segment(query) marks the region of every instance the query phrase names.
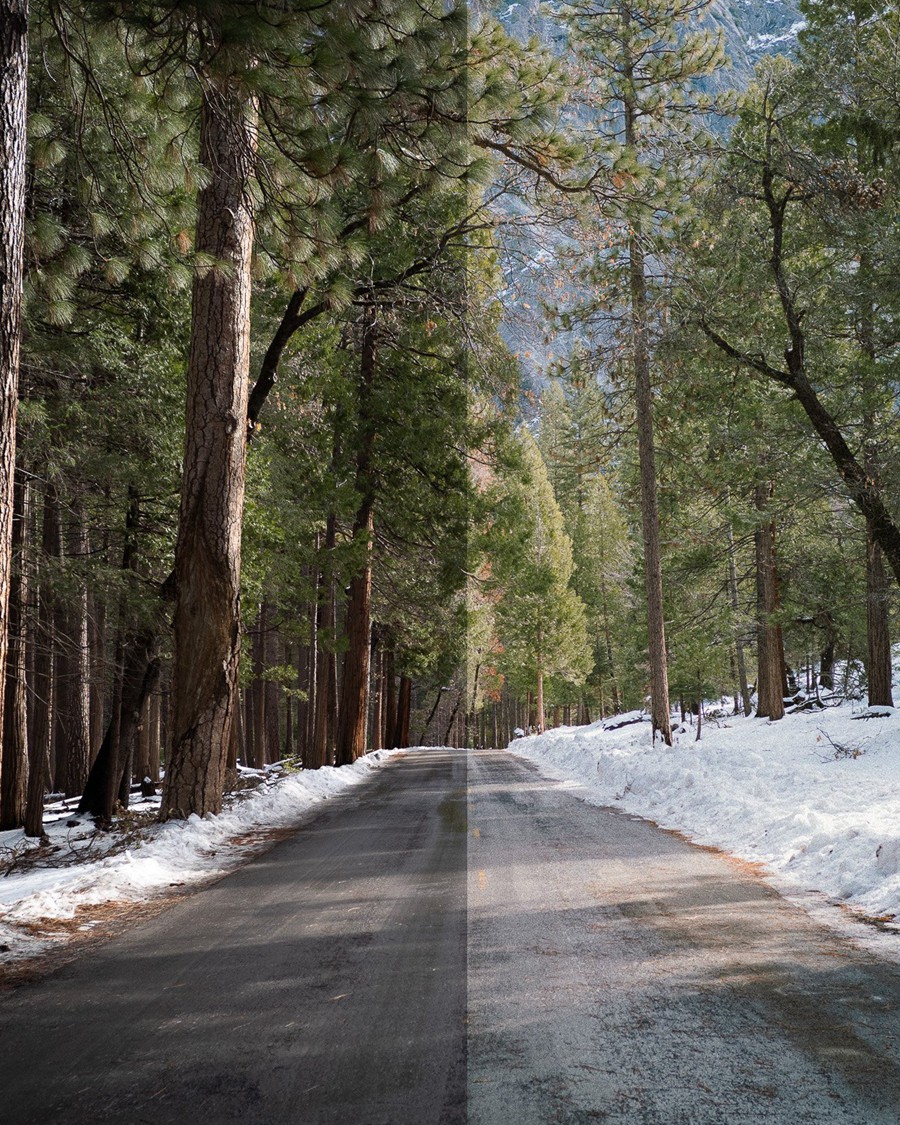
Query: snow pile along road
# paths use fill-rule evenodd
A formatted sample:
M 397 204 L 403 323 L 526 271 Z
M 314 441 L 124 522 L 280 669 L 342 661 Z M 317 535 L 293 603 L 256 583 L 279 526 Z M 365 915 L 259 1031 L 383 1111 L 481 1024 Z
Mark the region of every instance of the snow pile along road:
M 557 728 L 543 735 L 515 739 L 509 749 L 539 765 L 545 775 L 578 783 L 587 802 L 617 807 L 687 834 L 695 843 L 716 846 L 746 860 L 764 863 L 787 889 L 815 890 L 872 918 L 900 924 L 900 714 L 884 707 L 871 712 L 847 705 L 791 715 L 778 722 L 732 716 L 704 726 L 700 743 L 691 727 L 681 729 L 672 748 L 652 743 L 649 720 L 620 724 L 639 715 L 619 716 L 584 727 Z
M 295 825 L 304 813 L 326 800 L 359 784 L 397 751 L 377 751 L 346 767 L 289 773 L 242 794 L 217 816 L 149 825 L 135 833 L 134 845 L 105 857 L 101 851 L 117 842 L 117 833 L 97 834 L 89 817 L 80 814 L 46 824 L 52 853 L 65 861 L 67 852 L 101 853 L 95 860 L 56 867 L 27 862 L 29 845 L 21 831 L 0 833 L 0 859 L 18 854 L 25 858 L 21 871 L 14 866 L 0 882 L 0 961 L 22 958 L 42 951 L 53 933 L 41 934 L 40 923 L 75 917 L 80 908 L 115 901 L 141 900 L 174 887 L 202 883 L 237 866 L 265 841 L 265 832 Z

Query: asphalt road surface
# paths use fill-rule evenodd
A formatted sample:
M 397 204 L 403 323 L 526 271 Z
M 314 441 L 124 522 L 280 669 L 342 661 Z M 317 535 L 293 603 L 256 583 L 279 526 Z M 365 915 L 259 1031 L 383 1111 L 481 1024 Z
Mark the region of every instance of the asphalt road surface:
M 514 1125 L 597 1122 L 637 1125 L 883 1125 L 900 1125 L 900 972 L 822 927 L 739 865 L 619 812 L 586 807 L 564 785 L 542 779 L 534 768 L 503 752 L 414 751 L 388 764 L 362 789 L 329 803 L 291 838 L 232 875 L 43 980 L 0 998 L 0 1123 L 264 1123 L 268 1125 Z

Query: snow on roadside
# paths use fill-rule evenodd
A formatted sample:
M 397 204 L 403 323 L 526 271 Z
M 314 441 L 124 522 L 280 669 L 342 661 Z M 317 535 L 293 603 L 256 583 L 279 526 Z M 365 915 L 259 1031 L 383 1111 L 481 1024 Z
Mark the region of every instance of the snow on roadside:
M 845 706 L 790 715 L 778 722 L 732 716 L 703 726 L 703 739 L 696 743 L 692 727 L 681 730 L 672 748 L 652 744 L 649 721 L 620 726 L 622 716 L 585 727 L 557 728 L 543 735 L 514 739 L 509 750 L 536 763 L 547 776 L 578 783 L 585 801 L 617 807 L 688 835 L 695 843 L 719 847 L 743 859 L 764 863 L 784 890 L 815 891 L 900 931 L 900 714 L 882 707 L 876 714 Z
M 22 959 L 40 952 L 51 942 L 39 931 L 40 922 L 74 918 L 79 908 L 115 901 L 136 901 L 166 891 L 171 887 L 202 883 L 240 865 L 259 845 L 260 832 L 292 826 L 311 808 L 359 784 L 398 751 L 374 751 L 350 766 L 290 773 L 234 798 L 221 814 L 203 819 L 195 815 L 186 820 L 150 825 L 136 833 L 135 845 L 117 853 L 63 867 L 36 866 L 19 871 L 14 868 L 0 882 L 0 962 Z M 67 836 L 81 842 L 94 832 L 88 817 L 77 815 L 78 829 L 69 828 L 64 818 L 47 827 L 52 842 L 66 844 Z M 0 834 L 0 849 L 10 854 L 27 845 L 20 831 Z M 115 841 L 113 832 L 104 839 Z M 97 835 L 101 847 L 106 842 Z

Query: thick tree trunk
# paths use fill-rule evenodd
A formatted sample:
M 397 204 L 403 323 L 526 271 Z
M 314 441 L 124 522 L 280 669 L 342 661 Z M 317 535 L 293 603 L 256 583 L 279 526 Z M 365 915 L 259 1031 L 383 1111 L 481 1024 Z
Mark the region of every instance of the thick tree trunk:
M 758 676 L 757 685 L 757 716 L 777 720 L 783 718 L 784 664 L 782 631 L 777 619 L 779 604 L 774 522 L 767 521 L 758 526 L 755 533 L 757 600 Z M 764 513 L 768 506 L 769 488 L 765 485 L 757 486 L 755 499 L 757 511 Z
M 8 648 L 2 733 L 2 763 L 0 767 L 0 830 L 14 829 L 23 825 L 25 821 L 28 762 L 28 741 L 25 624 L 25 611 L 28 594 L 28 585 L 25 558 L 25 541 L 29 518 L 29 488 L 23 472 L 17 469 L 15 476 L 12 539 L 12 574 L 10 587 L 8 625 Z
M 255 147 L 254 101 L 235 80 L 206 81 L 201 108 L 200 154 L 209 178 L 199 197 L 195 248 L 222 263 L 196 275 L 193 290 L 191 345 L 187 379 L 186 439 L 179 525 L 175 556 L 176 602 L 174 618 L 173 727 L 171 746 L 160 818 L 213 814 L 221 810 L 226 762 L 235 707 L 238 701 L 237 678 L 240 649 L 240 553 L 245 477 L 249 364 L 249 330 L 253 221 L 251 181 Z
M 358 573 L 351 579 L 345 614 L 345 650 L 335 753 L 337 765 L 351 764 L 365 752 L 369 675 L 372 575 L 372 547 L 374 499 L 371 478 L 371 463 L 375 438 L 369 404 L 375 380 L 377 361 L 377 327 L 375 306 L 370 302 L 363 308 L 360 358 L 359 409 L 360 432 L 356 460 L 356 487 L 362 499 L 354 523 L 353 541 L 362 544 L 364 559 Z
M 384 738 L 385 745 L 389 748 L 395 748 L 395 736 L 397 725 L 397 702 L 395 678 L 395 660 L 392 648 L 388 647 L 384 653 L 384 667 L 383 682 L 384 702 L 383 706 Z
M 28 30 L 28 0 L 0 0 L 0 685 L 5 685 L 8 635 L 8 610 L 12 569 L 12 540 L 18 387 L 22 323 L 27 117 Z M 20 807 L 19 791 L 24 777 L 17 777 L 5 788 L 13 806 Z M 5 730 L 2 712 L 6 693 L 0 690 L 0 730 Z M 21 756 L 21 747 L 12 750 Z
M 870 531 L 867 535 L 866 578 L 867 600 L 867 660 L 866 664 L 868 701 L 870 706 L 893 706 L 891 649 L 889 625 L 889 595 L 887 579 L 884 568 L 881 549 Z
M 397 721 L 395 744 L 399 749 L 409 747 L 410 739 L 409 735 L 410 729 L 412 681 L 405 675 L 400 678 L 398 694 Z

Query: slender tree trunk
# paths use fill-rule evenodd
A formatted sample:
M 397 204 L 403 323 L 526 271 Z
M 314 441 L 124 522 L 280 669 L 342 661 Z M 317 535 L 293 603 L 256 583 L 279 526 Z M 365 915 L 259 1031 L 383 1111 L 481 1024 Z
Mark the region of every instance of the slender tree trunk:
M 90 739 L 90 651 L 88 625 L 88 595 L 86 581 L 79 579 L 77 593 L 69 620 L 71 653 L 69 665 L 71 674 L 68 684 L 64 686 L 63 720 L 66 742 L 66 770 L 65 791 L 67 796 L 77 796 L 82 793 L 89 773 L 91 756 Z M 83 565 L 87 552 L 87 534 L 82 503 L 77 501 L 73 503 L 73 519 L 69 534 L 69 557 Z
M 755 532 L 757 598 L 758 677 L 757 686 L 757 716 L 777 720 L 783 718 L 784 664 L 782 630 L 776 619 L 779 606 L 774 522 L 768 521 L 759 525 Z M 768 506 L 769 487 L 761 484 L 756 490 L 756 510 L 764 514 Z
M 90 672 L 90 733 L 89 738 L 92 765 L 103 738 L 106 677 L 106 603 L 100 598 L 92 594 L 89 597 L 89 614 Z
M 351 764 L 365 752 L 365 728 L 370 644 L 372 571 L 370 558 L 367 557 L 363 571 L 351 580 L 347 604 L 344 635 L 347 645 L 344 656 L 341 686 L 341 705 L 336 742 L 336 765 Z M 368 541 L 367 556 L 371 554 L 371 536 L 373 528 L 373 515 L 370 507 L 366 504 L 358 514 L 354 537 L 365 535 Z
M 12 547 L 18 391 L 23 305 L 24 224 L 25 216 L 28 49 L 28 0 L 0 0 L 0 685 L 5 685 L 8 635 L 8 610 L 12 569 Z M 12 813 L 14 805 L 24 815 L 19 794 L 24 777 L 24 762 L 21 777 L 17 776 L 4 788 L 11 799 L 3 814 Z M 0 692 L 0 730 L 6 731 L 2 713 L 6 690 Z M 21 758 L 22 746 L 10 747 L 10 755 Z
M 45 791 L 50 781 L 50 757 L 52 741 L 54 642 L 54 617 L 53 600 L 44 575 L 38 593 L 38 604 L 34 643 L 35 647 L 33 689 L 34 701 L 33 720 L 29 750 L 29 773 L 25 819 L 25 833 L 30 837 L 41 837 L 43 833 L 43 803 Z M 41 561 L 57 556 L 59 537 L 58 506 L 55 489 L 48 484 L 44 497 L 41 538 L 42 546 Z
M 544 698 L 543 669 L 539 662 L 537 671 L 535 704 L 537 733 L 543 733 L 545 724 L 544 719 L 545 712 L 544 707 Z
M 866 538 L 867 638 L 867 663 L 868 701 L 870 706 L 893 706 L 891 649 L 889 628 L 888 599 L 889 595 L 887 578 L 884 568 L 881 548 L 875 540 L 870 530 Z
M 171 747 L 160 818 L 213 814 L 221 809 L 225 768 L 235 708 L 238 704 L 237 677 L 240 649 L 240 553 L 245 477 L 249 365 L 249 328 L 253 223 L 251 184 L 255 147 L 255 108 L 252 97 L 234 80 L 206 80 L 201 106 L 200 155 L 209 179 L 199 196 L 195 248 L 224 264 L 197 274 L 193 288 L 191 346 L 187 377 L 186 438 L 178 535 L 175 554 L 176 600 L 174 619 L 174 709 Z
M 426 740 L 427 733 L 442 701 L 445 691 L 443 687 L 438 689 L 435 702 L 422 728 L 419 740 L 419 745 L 427 745 Z
M 0 830 L 14 829 L 23 825 L 25 821 L 28 762 L 28 743 L 25 623 L 25 611 L 28 595 L 25 549 L 26 530 L 29 522 L 29 488 L 23 472 L 19 468 L 15 474 L 12 539 L 12 570 L 9 597 L 8 628 L 8 648 L 2 735 L 2 763 L 0 767 Z
M 384 677 L 383 673 L 384 653 L 373 634 L 370 662 L 372 670 L 371 674 L 374 687 L 372 692 L 373 702 L 373 713 L 371 726 L 370 749 L 375 750 L 382 749 L 385 740 L 384 735 L 383 709 L 384 699 Z
M 744 647 L 739 624 L 740 605 L 735 558 L 735 549 L 732 530 L 728 527 L 728 572 L 729 594 L 735 625 L 734 643 L 736 668 L 741 701 L 744 715 L 749 716 L 752 712 L 751 695 L 747 675 Z
M 150 731 L 149 744 L 149 764 L 148 775 L 154 785 L 158 784 L 160 775 L 161 727 L 161 706 L 160 695 L 157 690 L 150 696 L 150 712 L 149 727 Z
M 280 757 L 280 727 L 279 720 L 281 705 L 281 691 L 279 683 L 272 678 L 264 680 L 263 689 L 265 696 L 265 739 L 267 751 L 267 762 L 277 762 Z M 271 603 L 266 602 L 264 615 L 265 629 L 263 636 L 266 670 L 277 667 L 282 663 L 282 643 L 274 609 Z
M 336 610 L 333 581 L 330 572 L 330 562 L 336 543 L 336 516 L 331 512 L 327 519 L 324 548 L 329 562 L 329 567 L 323 566 L 319 573 L 316 610 L 317 620 L 316 632 L 319 650 L 316 663 L 317 675 L 316 698 L 313 738 L 303 761 L 306 768 L 317 769 L 331 761 L 331 750 L 335 727 L 333 723 L 334 699 L 336 688 L 333 656 Z

